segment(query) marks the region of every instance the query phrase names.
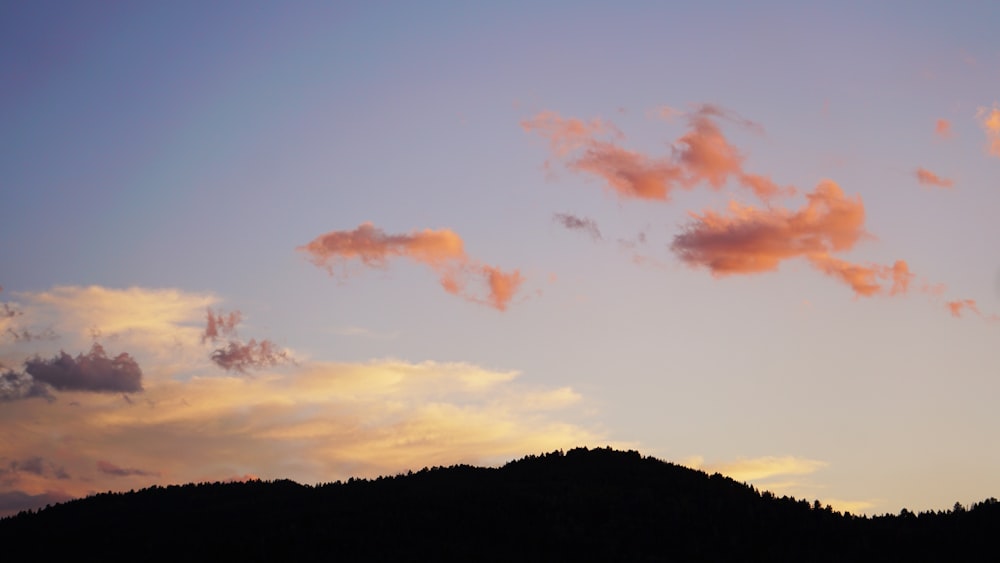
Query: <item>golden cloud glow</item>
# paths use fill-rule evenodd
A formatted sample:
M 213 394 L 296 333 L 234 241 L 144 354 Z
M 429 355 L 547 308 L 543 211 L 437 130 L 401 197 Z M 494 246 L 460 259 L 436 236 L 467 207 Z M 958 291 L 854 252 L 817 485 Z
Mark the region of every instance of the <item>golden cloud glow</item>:
M 494 463 L 523 455 L 584 444 L 599 445 L 600 435 L 558 418 L 560 409 L 580 403 L 581 397 L 570 388 L 541 389 L 519 384 L 517 372 L 488 370 L 469 364 L 383 360 L 364 363 L 316 363 L 285 373 L 262 373 L 253 377 L 197 376 L 185 379 L 158 377 L 148 379 L 143 397 L 130 402 L 118 396 L 64 393 L 53 403 L 21 401 L 4 404 L 0 419 L 6 431 L 0 441 L 4 451 L 40 457 L 71 476 L 67 479 L 31 473 L 18 476 L 6 486 L 33 494 L 57 489 L 79 496 L 95 490 L 130 488 L 156 483 L 228 478 L 249 473 L 266 478 L 288 477 L 308 483 L 357 476 L 373 476 L 433 465 L 460 463 Z M 36 432 L 40 423 L 46 432 Z
M 989 155 L 1000 157 L 1000 107 L 995 102 L 992 108 L 979 107 L 976 116 L 987 137 L 987 145 L 986 149 Z
M 737 481 L 746 482 L 765 480 L 780 476 L 796 476 L 812 474 L 826 466 L 827 462 L 791 456 L 766 456 L 757 458 L 739 459 L 735 461 L 711 464 L 700 467 L 703 471 L 712 472 L 717 472 L 730 477 Z

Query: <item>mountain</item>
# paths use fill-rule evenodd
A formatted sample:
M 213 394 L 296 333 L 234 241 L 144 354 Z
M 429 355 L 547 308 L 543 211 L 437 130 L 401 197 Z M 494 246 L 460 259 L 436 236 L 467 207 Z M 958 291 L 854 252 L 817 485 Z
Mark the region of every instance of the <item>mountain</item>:
M 5 561 L 101 560 L 159 561 L 226 560 L 253 561 L 515 561 L 519 560 L 648 561 L 940 561 L 998 557 L 994 539 L 1000 528 L 1000 503 L 992 498 L 966 509 L 958 505 L 951 511 L 868 518 L 838 513 L 807 501 L 771 495 L 718 474 L 710 475 L 628 451 L 584 448 L 523 458 L 496 469 L 459 465 L 388 477 L 306 486 L 287 480 L 157 486 L 129 493 L 105 493 L 0 520 L 0 549 Z

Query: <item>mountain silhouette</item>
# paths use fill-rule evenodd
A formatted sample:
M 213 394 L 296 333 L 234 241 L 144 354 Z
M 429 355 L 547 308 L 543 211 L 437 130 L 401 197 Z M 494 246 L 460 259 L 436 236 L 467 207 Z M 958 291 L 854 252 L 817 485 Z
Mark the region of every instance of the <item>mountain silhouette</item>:
M 0 544 L 4 561 L 55 561 L 63 558 L 88 561 L 524 561 L 900 561 L 997 560 L 996 536 L 1000 529 L 1000 504 L 994 497 L 966 508 L 957 503 L 953 510 L 868 517 L 840 513 L 816 503 L 772 495 L 718 474 L 711 475 L 627 451 L 581 448 L 522 458 L 495 469 L 460 465 L 392 476 L 306 486 L 287 480 L 157 486 L 126 493 L 104 493 L 0 520 Z

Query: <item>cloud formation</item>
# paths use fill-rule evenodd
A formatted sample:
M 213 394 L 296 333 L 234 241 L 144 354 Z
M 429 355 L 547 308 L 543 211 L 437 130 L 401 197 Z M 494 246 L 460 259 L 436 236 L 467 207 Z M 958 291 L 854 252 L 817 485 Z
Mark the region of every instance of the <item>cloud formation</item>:
M 242 320 L 242 313 L 239 311 L 234 311 L 226 315 L 222 312 L 214 313 L 211 308 L 207 308 L 206 315 L 206 327 L 204 332 L 201 337 L 202 343 L 209 341 L 215 341 L 221 337 L 227 337 L 235 335 L 236 331 L 236 327 Z
M 25 362 L 25 370 L 34 380 L 48 385 L 57 390 L 65 391 L 112 392 L 142 392 L 142 372 L 136 361 L 127 353 L 122 353 L 112 358 L 108 357 L 100 344 L 94 343 L 88 354 L 78 354 L 75 358 L 64 352 L 49 360 L 37 358 L 30 359 Z
M 215 364 L 228 371 L 233 371 L 244 373 L 249 369 L 258 369 L 275 366 L 282 363 L 292 362 L 291 358 L 287 351 L 280 349 L 272 341 L 264 340 L 258 342 L 253 338 L 249 342 L 245 343 L 233 340 L 229 341 L 227 345 L 212 352 L 210 357 Z
M 945 139 L 949 139 L 953 137 L 952 127 L 950 121 L 946 119 L 938 119 L 935 124 L 935 134 L 941 138 Z
M 779 476 L 802 475 L 811 474 L 826 466 L 826 462 L 792 456 L 766 456 L 755 458 L 745 459 L 703 466 L 702 470 L 719 472 L 736 480 L 746 482 L 764 480 Z
M 981 317 L 982 315 L 975 300 L 971 299 L 965 299 L 963 300 L 947 301 L 945 305 L 952 315 L 957 318 L 961 317 L 964 311 L 970 312 Z
M 139 476 L 159 476 L 159 472 L 147 471 L 142 469 L 121 467 L 104 460 L 98 460 L 96 463 L 97 468 L 101 473 L 118 477 Z
M 993 156 L 1000 157 L 1000 106 L 995 102 L 992 108 L 979 107 L 976 116 L 987 137 L 987 145 L 986 149 L 988 153 Z
M 239 310 L 231 312 L 227 315 L 221 311 L 216 313 L 210 308 L 206 309 L 206 326 L 201 338 L 202 343 L 209 342 L 215 343 L 224 338 L 228 341 L 223 347 L 215 349 L 210 355 L 211 360 L 224 370 L 245 373 L 250 369 L 258 369 L 275 366 L 282 363 L 295 363 L 288 351 L 280 348 L 274 343 L 267 339 L 259 341 L 253 339 L 245 343 L 238 339 L 237 326 L 242 320 L 242 314 Z
M 778 196 L 794 194 L 794 188 L 781 188 L 768 177 L 746 172 L 743 167 L 745 158 L 736 147 L 730 144 L 717 124 L 717 119 L 725 119 L 752 130 L 762 131 L 759 125 L 712 104 L 703 104 L 684 114 L 670 109 L 669 116 L 684 115 L 690 129 L 675 142 L 669 154 L 653 157 L 618 146 L 614 140 L 599 139 L 599 135 L 612 131 L 618 139 L 625 138 L 614 126 L 595 119 L 589 127 L 576 118 L 565 119 L 548 110 L 520 123 L 526 132 L 537 134 L 549 140 L 553 156 L 560 158 L 567 157 L 570 153 L 583 149 L 581 153 L 567 161 L 567 167 L 572 170 L 588 173 L 602 178 L 608 188 L 622 198 L 668 201 L 673 190 L 690 189 L 702 183 L 718 191 L 731 179 L 766 201 Z
M 144 400 L 131 404 L 103 394 L 82 395 L 75 406 L 61 400 L 41 410 L 24 401 L 5 403 L 0 410 L 0 425 L 4 426 L 5 454 L 27 461 L 29 471 L 38 467 L 30 458 L 45 452 L 46 464 L 40 474 L 20 470 L 11 482 L 0 479 L 0 497 L 12 494 L 11 511 L 46 504 L 45 491 L 60 490 L 77 497 L 94 490 L 120 490 L 125 477 L 129 488 L 167 482 L 211 481 L 251 474 L 263 479 L 290 478 L 305 483 L 389 474 L 427 466 L 460 463 L 493 464 L 531 453 L 584 445 L 606 445 L 607 438 L 564 419 L 568 407 L 579 406 L 584 399 L 569 387 L 540 387 L 521 381 L 518 372 L 489 370 L 467 363 L 377 361 L 359 363 L 312 363 L 285 373 L 263 372 L 254 377 L 221 376 L 177 378 L 167 372 L 147 379 Z M 73 477 L 62 480 L 48 469 L 48 460 Z M 36 425 L 18 422 L 31 419 L 46 430 L 39 433 Z
M 913 277 L 905 261 L 899 260 L 890 266 L 874 264 L 858 265 L 830 255 L 850 250 L 862 239 L 869 236 L 864 227 L 865 211 L 861 199 L 847 197 L 836 183 L 828 180 L 819 184 L 812 193 L 806 194 L 806 205 L 794 212 L 778 207 L 762 209 L 731 202 L 728 216 L 708 210 L 702 214 L 692 213 L 693 220 L 674 239 L 671 248 L 684 263 L 697 267 L 705 267 L 715 276 L 761 273 L 776 270 L 781 262 L 793 258 L 805 258 L 819 271 L 850 286 L 857 296 L 905 294 Z
M 0 373 L 0 402 L 6 402 L 24 399 L 39 398 L 45 399 L 52 402 L 55 398 L 49 387 L 43 383 L 35 380 L 31 375 L 8 370 Z
M 941 177 L 930 171 L 921 167 L 916 169 L 915 174 L 918 181 L 921 185 L 932 186 L 949 189 L 954 186 L 954 182 L 949 179 Z
M 390 235 L 370 223 L 364 223 L 354 230 L 329 232 L 298 248 L 305 253 L 314 264 L 327 270 L 331 275 L 346 274 L 348 262 L 358 260 L 367 267 L 385 268 L 388 258 L 401 257 L 428 266 L 438 274 L 442 286 L 447 292 L 463 296 L 472 301 L 487 304 L 501 311 L 505 310 L 516 293 L 523 280 L 518 270 L 506 273 L 496 267 L 479 263 L 466 255 L 462 239 L 449 229 L 415 231 L 409 234 Z M 487 287 L 489 294 L 484 298 L 466 293 L 465 288 L 470 278 L 479 278 Z
M 731 202 L 728 216 L 708 210 L 702 214 L 692 213 L 693 221 L 673 240 L 672 249 L 688 265 L 707 267 L 716 276 L 743 273 L 754 273 L 775 270 L 780 262 L 789 258 L 848 250 L 867 233 L 864 228 L 865 211 L 860 198 L 847 197 L 836 183 L 824 180 L 808 195 L 806 205 L 794 213 L 781 208 L 760 209 Z
M 580 217 L 567 213 L 554 213 L 553 220 L 567 229 L 580 231 L 585 233 L 595 240 L 601 240 L 602 236 L 596 221 L 590 218 Z

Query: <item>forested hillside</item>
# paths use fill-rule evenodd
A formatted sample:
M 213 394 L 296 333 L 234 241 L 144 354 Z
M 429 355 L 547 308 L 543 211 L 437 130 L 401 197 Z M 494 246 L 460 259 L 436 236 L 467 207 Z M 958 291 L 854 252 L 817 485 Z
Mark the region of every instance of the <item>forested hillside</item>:
M 497 469 L 462 466 L 427 469 L 398 476 L 305 486 L 286 480 L 156 487 L 133 492 L 103 494 L 0 520 L 0 535 L 5 561 L 100 560 L 424 560 L 500 561 L 531 560 L 714 561 L 821 561 L 876 560 L 941 561 L 991 555 L 1000 525 L 1000 504 L 994 499 L 944 512 L 867 517 L 838 513 L 815 502 L 774 496 L 720 475 L 710 475 L 627 451 L 577 449 L 520 459 Z

